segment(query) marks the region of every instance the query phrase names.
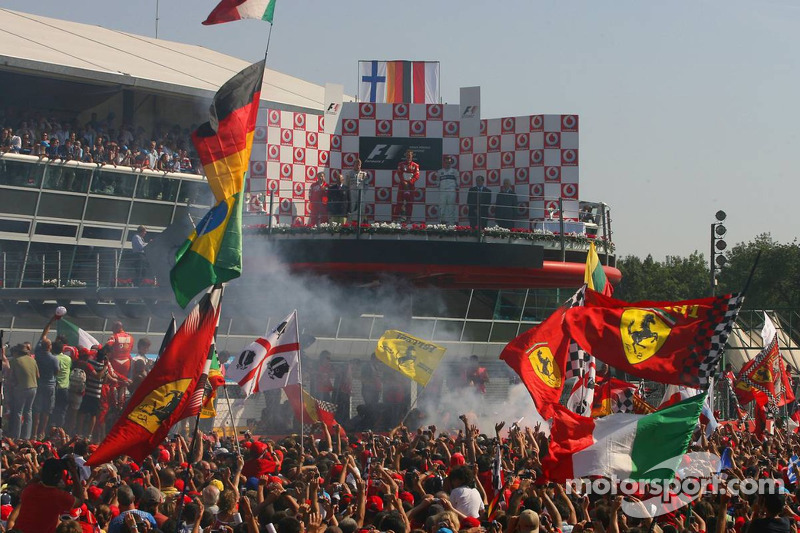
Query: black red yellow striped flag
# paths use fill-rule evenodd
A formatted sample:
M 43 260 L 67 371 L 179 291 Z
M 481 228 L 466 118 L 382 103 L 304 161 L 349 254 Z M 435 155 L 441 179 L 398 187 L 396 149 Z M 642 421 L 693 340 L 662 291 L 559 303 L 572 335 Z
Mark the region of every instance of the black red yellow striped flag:
M 241 275 L 241 232 L 242 194 L 244 179 L 249 163 L 265 63 L 261 61 L 244 69 L 223 85 L 217 93 L 210 108 L 209 120 L 192 133 L 192 139 L 217 203 L 204 217 L 176 254 L 176 263 L 170 273 L 171 283 L 177 301 L 183 308 L 200 292 L 211 285 L 232 280 Z

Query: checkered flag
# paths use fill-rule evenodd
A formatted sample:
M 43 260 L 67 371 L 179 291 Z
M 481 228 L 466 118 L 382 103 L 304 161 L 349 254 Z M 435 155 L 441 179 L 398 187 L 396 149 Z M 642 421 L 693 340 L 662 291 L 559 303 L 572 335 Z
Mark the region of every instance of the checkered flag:
M 744 296 L 740 294 L 733 294 L 726 300 L 718 298 L 709 314 L 709 320 L 705 323 L 714 325 L 713 329 L 699 328 L 695 341 L 695 352 L 706 353 L 701 361 L 693 360 L 698 363 L 696 368 L 684 367 L 684 375 L 695 376 L 695 388 L 707 389 L 715 373 L 720 361 L 729 336 L 735 323 L 744 300 Z

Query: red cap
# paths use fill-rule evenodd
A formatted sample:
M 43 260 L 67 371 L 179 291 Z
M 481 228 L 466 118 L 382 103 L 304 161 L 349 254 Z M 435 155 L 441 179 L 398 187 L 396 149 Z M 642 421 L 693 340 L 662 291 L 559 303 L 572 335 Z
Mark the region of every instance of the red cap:
M 136 472 L 138 472 L 140 469 L 139 465 L 136 463 L 131 461 L 131 462 L 128 463 L 131 470 L 131 471 Z
M 176 479 L 173 486 L 179 491 L 183 491 L 184 487 L 184 480 L 182 479 Z
M 102 494 L 103 490 L 99 487 L 95 486 L 91 486 L 87 488 L 87 493 L 90 500 L 96 500 L 100 498 Z
M 476 518 L 468 516 L 460 520 L 461 529 L 466 529 L 480 527 L 480 521 Z
M 368 511 L 377 513 L 382 511 L 384 506 L 382 498 L 378 496 L 370 496 L 367 500 L 366 509 Z
M 403 491 L 398 494 L 399 499 L 405 502 L 407 502 L 413 505 L 414 501 L 414 497 L 411 493 L 406 491 Z
M 266 444 L 259 441 L 253 441 L 249 450 L 257 455 L 260 455 L 264 453 L 268 448 Z
M 161 449 L 158 456 L 158 462 L 169 462 L 171 458 L 170 452 L 169 451 L 165 449 Z
M 457 453 L 452 454 L 450 461 L 450 466 L 453 467 L 465 465 L 466 461 L 462 453 L 457 452 Z
M 344 469 L 344 465 L 340 464 L 336 464 L 332 466 L 331 471 L 331 477 L 334 478 L 338 479 Z

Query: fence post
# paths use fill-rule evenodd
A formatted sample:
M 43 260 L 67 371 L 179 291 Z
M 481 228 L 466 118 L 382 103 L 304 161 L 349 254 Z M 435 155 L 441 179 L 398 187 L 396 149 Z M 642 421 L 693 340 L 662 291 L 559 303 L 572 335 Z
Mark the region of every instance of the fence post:
M 563 198 L 559 197 L 558 201 L 559 215 L 560 244 L 561 254 L 561 261 L 566 263 L 565 237 L 564 233 L 565 231 L 564 225 L 563 202 Z
M 96 287 L 99 288 L 100 286 L 100 256 L 99 252 L 97 253 L 96 254 Z
M 58 263 L 57 270 L 57 284 L 60 288 L 61 284 L 61 250 L 57 250 L 57 259 Z
M 114 249 L 114 269 L 115 269 L 113 273 L 114 277 L 113 282 L 113 287 L 117 288 L 119 276 L 119 255 L 118 250 Z
M 44 282 L 46 278 L 46 254 L 42 254 L 42 286 L 44 286 Z
M 359 186 L 357 189 L 357 218 L 356 239 L 360 239 L 362 218 L 362 201 L 363 197 L 362 195 L 363 191 Z

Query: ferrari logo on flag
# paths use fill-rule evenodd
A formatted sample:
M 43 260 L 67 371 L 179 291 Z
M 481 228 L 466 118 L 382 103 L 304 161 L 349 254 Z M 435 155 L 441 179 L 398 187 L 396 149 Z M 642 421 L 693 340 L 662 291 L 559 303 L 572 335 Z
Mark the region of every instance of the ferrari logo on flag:
M 153 434 L 164 421 L 168 419 L 179 405 L 181 400 L 192 380 L 188 377 L 164 384 L 150 392 L 128 415 L 128 419 L 138 424 Z
M 555 360 L 553 355 L 546 343 L 536 343 L 528 351 L 528 359 L 537 376 L 549 387 L 554 388 L 559 388 L 562 384 L 562 376 L 559 367 L 555 364 Z
M 624 311 L 620 319 L 620 333 L 626 356 L 629 363 L 634 365 L 646 361 L 657 353 L 664 345 L 671 331 L 671 326 L 668 322 L 672 323 L 667 314 L 651 309 L 631 308 Z
M 387 330 L 379 340 L 376 350 L 376 357 L 385 364 L 424 386 L 426 386 L 445 353 L 445 348 L 396 330 Z

